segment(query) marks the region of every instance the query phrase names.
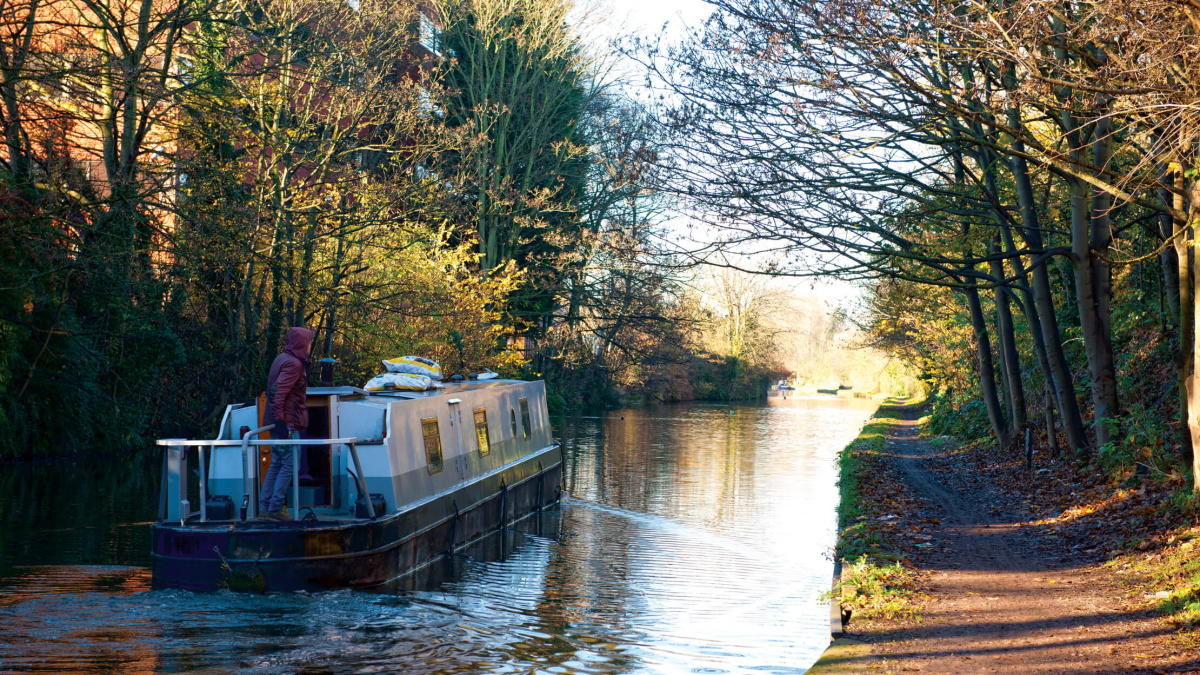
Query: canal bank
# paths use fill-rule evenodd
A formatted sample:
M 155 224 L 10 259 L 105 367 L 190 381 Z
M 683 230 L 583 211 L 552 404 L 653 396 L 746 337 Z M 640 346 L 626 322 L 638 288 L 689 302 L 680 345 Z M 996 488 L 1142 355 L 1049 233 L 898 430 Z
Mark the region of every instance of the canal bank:
M 858 622 L 880 614 L 880 610 L 866 603 L 887 604 L 893 617 L 898 608 L 912 609 L 913 604 L 907 593 L 909 584 L 881 585 L 878 581 L 880 568 L 900 572 L 894 566 L 903 564 L 888 552 L 889 542 L 883 539 L 870 514 L 885 510 L 882 503 L 899 504 L 900 500 L 886 498 L 879 490 L 887 488 L 893 498 L 898 496 L 899 483 L 883 478 L 889 467 L 879 461 L 886 449 L 888 436 L 893 434 L 895 423 L 909 410 L 915 410 L 920 403 L 891 398 L 883 402 L 855 439 L 838 454 L 838 530 L 830 604 L 830 630 L 832 642 L 809 671 L 809 675 L 829 675 L 877 670 L 881 664 L 871 645 L 847 636 L 849 623 L 857 617 Z M 856 583 L 873 577 L 877 583 Z
M 1086 487 L 1096 468 L 1053 459 L 1035 450 L 1031 469 L 1016 452 L 1002 453 L 986 442 L 966 446 L 950 439 L 922 436 L 919 407 L 888 401 L 839 457 L 841 499 L 838 556 L 843 565 L 842 583 L 834 595 L 849 613 L 844 638 L 835 642 L 811 671 L 812 675 L 917 671 L 925 673 L 1086 673 L 1185 672 L 1200 669 L 1195 633 L 1180 630 L 1187 613 L 1163 614 L 1177 594 L 1163 569 L 1194 570 L 1200 527 L 1165 527 L 1171 483 Z

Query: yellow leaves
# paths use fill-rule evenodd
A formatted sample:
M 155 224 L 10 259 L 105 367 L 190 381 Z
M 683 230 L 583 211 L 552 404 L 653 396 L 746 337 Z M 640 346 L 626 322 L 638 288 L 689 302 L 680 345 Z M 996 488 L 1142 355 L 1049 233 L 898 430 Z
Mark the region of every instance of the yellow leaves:
M 1096 505 L 1084 505 L 1070 508 L 1064 513 L 1064 517 L 1077 518 L 1097 512 L 1098 508 Z

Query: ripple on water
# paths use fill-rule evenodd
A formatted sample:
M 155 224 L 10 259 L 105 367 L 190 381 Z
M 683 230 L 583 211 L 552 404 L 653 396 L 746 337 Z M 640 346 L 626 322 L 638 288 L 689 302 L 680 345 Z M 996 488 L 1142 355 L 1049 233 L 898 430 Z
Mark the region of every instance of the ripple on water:
M 513 532 L 503 546 L 492 540 L 431 570 L 431 577 L 446 579 L 414 591 L 296 593 L 265 596 L 150 589 L 149 570 L 143 567 L 60 565 L 19 567 L 0 572 L 0 669 L 9 672 L 117 672 L 384 673 L 800 673 L 816 658 L 828 639 L 828 610 L 816 601 L 828 584 L 829 562 L 823 554 L 832 542 L 835 452 L 855 434 L 869 410 L 739 407 L 732 416 L 724 406 L 669 406 L 653 412 L 630 410 L 591 419 L 568 418 L 560 432 L 567 444 L 567 484 L 573 503 L 558 510 L 543 535 Z

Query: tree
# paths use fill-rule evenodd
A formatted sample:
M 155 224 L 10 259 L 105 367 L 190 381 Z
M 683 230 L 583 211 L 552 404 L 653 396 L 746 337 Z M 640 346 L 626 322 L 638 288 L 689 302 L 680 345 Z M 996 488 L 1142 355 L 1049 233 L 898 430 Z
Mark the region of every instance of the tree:
M 20 420 L 21 429 L 3 436 L 17 441 L 12 452 L 42 452 L 83 447 L 118 447 L 136 440 L 162 404 L 157 378 L 162 369 L 179 364 L 182 346 L 163 317 L 173 298 L 159 268 L 175 182 L 173 131 L 177 120 L 176 100 L 190 86 L 180 64 L 189 25 L 212 10 L 211 1 L 105 3 L 89 0 L 51 0 L 47 2 L 5 4 L 0 10 L 0 95 L 3 105 L 5 191 L 28 205 L 12 212 L 20 237 L 45 267 L 27 319 L 5 316 L 15 334 L 11 355 L 32 354 L 11 384 L 19 395 L 9 399 L 11 421 Z M 63 425 L 66 409 L 87 423 Z M 11 292 L 28 293 L 31 287 L 22 283 Z
M 413 49 L 418 15 L 415 3 L 387 0 L 362 2 L 354 6 L 331 0 L 308 0 L 232 8 L 230 15 L 197 26 L 197 70 L 210 76 L 186 103 L 187 182 L 183 189 L 177 275 L 193 282 L 192 316 L 214 332 L 227 357 L 222 360 L 223 384 L 216 406 L 256 385 L 289 325 L 314 325 L 318 334 L 313 354 L 331 356 L 337 334 L 354 335 L 359 327 L 345 324 L 348 317 L 363 315 L 352 303 L 382 301 L 406 280 L 372 274 L 384 260 L 408 258 L 407 250 L 441 241 L 440 231 L 455 209 L 446 181 L 434 179 L 421 169 L 461 143 L 431 111 L 429 102 L 441 96 L 436 84 L 420 78 L 423 57 Z
M 1092 2 L 1068 6 L 1046 2 L 859 5 L 840 1 L 800 7 L 772 0 L 729 0 L 690 44 L 669 53 L 649 51 L 647 59 L 680 102 L 674 112 L 682 190 L 734 244 L 773 248 L 787 259 L 782 271 L 796 275 L 835 273 L 844 277 L 942 286 L 963 292 L 974 329 L 981 397 L 1000 441 L 1025 420 L 1015 301 L 1050 399 L 1077 455 L 1112 455 L 1123 441 L 1114 312 L 1122 283 L 1143 282 L 1126 268 L 1148 258 L 1125 252 L 1157 238 L 1164 288 L 1179 281 L 1180 389 L 1186 391 L 1196 355 L 1185 241 L 1193 221 L 1188 166 L 1194 159 L 1191 130 L 1194 35 L 1191 12 L 1171 3 Z M 1084 349 L 1095 443 L 1085 434 L 1063 334 L 1077 331 Z M 999 349 L 992 350 L 989 313 L 995 312 Z M 1070 266 L 1070 279 L 1050 280 L 1063 262 Z M 1190 413 L 1194 442 L 1200 442 L 1200 416 Z M 1200 397 L 1188 392 L 1183 407 L 1200 410 Z M 1179 244 L 1172 271 L 1168 244 Z M 989 376 L 996 355 L 1002 378 Z M 1113 33 L 1113 25 L 1139 28 Z
M 475 142 L 446 165 L 443 171 L 461 174 L 473 221 L 483 275 L 511 260 L 528 271 L 529 285 L 509 301 L 509 310 L 535 327 L 553 312 L 561 278 L 561 257 L 569 255 L 580 230 L 578 208 L 587 171 L 586 150 L 580 132 L 597 75 L 566 18 L 571 6 L 558 0 L 468 0 L 443 5 L 443 45 L 447 58 L 437 76 L 449 93 L 443 104 L 446 124 L 466 131 Z

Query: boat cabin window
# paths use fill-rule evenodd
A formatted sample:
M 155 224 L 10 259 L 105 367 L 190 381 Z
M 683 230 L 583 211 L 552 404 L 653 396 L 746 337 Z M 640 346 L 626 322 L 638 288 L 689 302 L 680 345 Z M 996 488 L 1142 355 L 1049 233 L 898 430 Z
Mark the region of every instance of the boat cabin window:
M 427 467 L 430 474 L 436 473 L 442 470 L 443 466 L 442 451 L 437 417 L 429 417 L 421 420 L 425 451 L 427 458 Z
M 480 456 L 487 456 L 490 452 L 490 442 L 485 408 L 477 408 L 473 410 L 479 452 Z
M 517 437 L 518 430 L 517 423 L 516 414 L 514 409 L 510 408 L 510 421 L 511 425 L 512 435 L 514 439 Z
M 525 440 L 531 437 L 531 426 L 528 399 L 519 399 L 519 403 L 521 411 L 522 428 Z

